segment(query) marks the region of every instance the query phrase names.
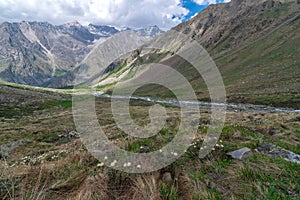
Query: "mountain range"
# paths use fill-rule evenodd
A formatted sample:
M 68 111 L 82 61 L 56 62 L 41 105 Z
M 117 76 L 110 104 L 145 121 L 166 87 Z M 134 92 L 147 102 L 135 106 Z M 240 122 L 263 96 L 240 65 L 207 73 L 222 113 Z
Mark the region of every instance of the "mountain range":
M 58 26 L 45 22 L 23 22 L 19 23 L 11 23 L 5 22 L 0 25 L 0 76 L 0 80 L 4 81 L 37 86 L 45 86 L 53 81 L 51 80 L 69 71 L 79 64 L 95 46 L 115 34 L 121 31 L 112 26 L 96 25 L 90 24 L 86 27 L 77 22 L 77 21 Z M 149 27 L 149 28 L 134 30 L 140 37 L 146 37 L 149 39 L 163 33 L 157 26 Z M 129 29 L 124 31 L 131 31 Z

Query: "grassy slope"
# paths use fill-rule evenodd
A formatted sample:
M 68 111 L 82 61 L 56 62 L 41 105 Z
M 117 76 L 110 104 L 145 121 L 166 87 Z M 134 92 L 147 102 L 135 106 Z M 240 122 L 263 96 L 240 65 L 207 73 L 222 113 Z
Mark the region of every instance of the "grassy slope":
M 224 81 L 229 102 L 236 102 L 262 104 L 285 107 L 300 108 L 300 62 L 298 58 L 300 53 L 299 43 L 300 44 L 299 26 L 300 18 L 298 18 L 261 38 L 257 38 L 256 41 L 239 48 L 234 49 L 224 54 L 219 54 L 213 53 L 214 60 L 220 71 Z M 175 57 L 161 62 L 173 67 L 190 80 L 200 100 L 209 100 L 206 86 L 203 81 L 188 64 L 180 61 Z M 167 89 L 150 86 L 141 89 L 135 94 L 140 95 L 166 97 L 172 97 Z M 130 77 L 134 76 L 136 64 L 129 66 L 122 66 L 123 70 L 119 68 L 111 73 L 108 77 L 112 77 L 116 76 L 117 71 L 130 71 Z M 287 9 L 277 9 L 272 11 L 265 13 L 266 17 L 278 17 L 282 15 L 286 15 Z M 99 88 L 110 93 L 115 82 L 108 85 L 108 87 L 102 86 Z M 222 52 L 223 45 L 212 51 L 214 52 Z M 222 44 L 226 46 L 226 42 L 233 42 L 231 41 L 224 41 Z M 162 59 L 158 55 L 157 60 Z M 149 55 L 144 55 L 145 58 Z
M 209 112 L 203 111 L 197 137 L 191 147 L 178 161 L 163 169 L 149 174 L 131 175 L 98 165 L 99 161 L 95 160 L 86 150 L 79 139 L 58 137 L 75 129 L 73 122 L 70 97 L 41 90 L 23 89 L 1 85 L 0 92 L 6 92 L 5 96 L 16 98 L 20 94 L 23 98 L 24 102 L 21 106 L 19 101 L 12 101 L 4 105 L 19 109 L 23 112 L 12 113 L 0 110 L 1 117 L 0 126 L 0 140 L 2 144 L 26 138 L 33 141 L 22 145 L 11 153 L 11 157 L 5 160 L 0 160 L 0 198 L 7 199 L 101 199 L 147 199 L 273 199 L 300 199 L 300 187 L 299 182 L 300 166 L 286 161 L 280 158 L 271 158 L 254 151 L 245 160 L 233 160 L 226 156 L 227 152 L 246 146 L 253 149 L 263 142 L 273 142 L 299 154 L 299 140 L 300 126 L 299 122 L 285 122 L 297 114 L 261 114 L 227 113 L 227 121 L 219 142 L 223 147 L 218 147 L 204 159 L 198 159 L 197 154 L 202 142 L 202 138 L 206 132 L 209 119 Z M 110 139 L 115 141 L 115 144 L 129 151 L 138 152 L 141 146 L 148 146 L 151 151 L 167 143 L 176 133 L 179 113 L 177 109 L 172 107 L 166 108 L 169 115 L 174 117 L 175 121 L 166 124 L 156 137 L 145 139 L 137 139 L 124 134 L 119 130 L 113 119 L 109 99 L 97 99 L 96 105 L 99 122 Z M 133 103 L 131 109 L 134 120 L 140 125 L 149 123 L 148 114 L 150 104 Z M 171 174 L 171 180 L 164 177 L 166 172 Z M 44 98 L 37 99 L 38 95 Z
M 233 101 L 241 101 L 257 103 L 271 104 L 288 107 L 295 107 L 299 108 L 300 102 L 300 61 L 298 57 L 300 53 L 300 35 L 298 34 L 300 31 L 300 17 L 279 29 L 267 37 L 258 41 L 251 45 L 241 50 L 237 50 L 232 53 L 226 54 L 220 58 L 215 59 L 215 61 L 219 67 L 223 76 L 229 98 Z

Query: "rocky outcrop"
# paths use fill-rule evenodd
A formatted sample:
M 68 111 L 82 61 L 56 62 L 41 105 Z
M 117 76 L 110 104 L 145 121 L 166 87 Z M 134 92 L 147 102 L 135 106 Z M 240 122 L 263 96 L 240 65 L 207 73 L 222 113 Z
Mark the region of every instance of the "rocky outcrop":
M 274 157 L 280 157 L 288 161 L 293 162 L 299 164 L 300 164 L 300 155 L 297 154 L 288 150 L 282 148 L 274 145 L 272 144 L 265 143 L 263 144 L 257 148 L 257 152 L 258 151 L 264 154 Z

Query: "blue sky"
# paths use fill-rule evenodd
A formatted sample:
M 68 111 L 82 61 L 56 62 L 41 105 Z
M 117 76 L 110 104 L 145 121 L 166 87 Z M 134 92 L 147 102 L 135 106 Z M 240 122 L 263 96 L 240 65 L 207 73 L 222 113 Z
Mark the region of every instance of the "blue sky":
M 187 14 L 184 18 L 184 22 L 185 21 L 189 19 L 199 12 L 207 7 L 209 5 L 200 5 L 191 0 L 184 0 L 182 1 L 183 7 L 184 7 L 188 9 L 189 11 L 188 16 Z
M 201 0 L 197 1 L 189 0 L 182 0 L 181 2 L 183 6 L 189 10 L 189 13 L 185 16 L 183 20 L 186 21 L 188 20 L 196 14 L 203 10 L 204 9 L 208 7 L 209 3 L 209 0 Z M 210 2 L 217 3 L 225 3 L 230 1 L 228 0 L 217 0 L 214 2 L 215 1 L 210 1 Z M 203 3 L 203 4 L 201 3 L 202 1 Z M 199 3 L 196 3 L 197 2 Z
M 89 23 L 109 25 L 124 27 L 138 28 L 156 25 L 164 29 L 168 29 L 180 23 L 189 19 L 197 13 L 207 7 L 208 4 L 221 2 L 229 0 L 63 0 L 25 0 L 0 0 L 0 23 L 6 21 L 12 22 L 27 21 L 46 21 L 55 24 L 63 24 L 68 22 L 77 21 L 85 25 Z

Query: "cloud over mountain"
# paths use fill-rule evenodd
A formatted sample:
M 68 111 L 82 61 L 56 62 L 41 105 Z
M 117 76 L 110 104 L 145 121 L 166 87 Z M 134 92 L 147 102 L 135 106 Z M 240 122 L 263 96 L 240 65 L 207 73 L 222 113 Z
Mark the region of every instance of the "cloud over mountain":
M 0 23 L 4 21 L 14 22 L 15 21 L 46 21 L 55 24 L 62 24 L 76 20 L 83 24 L 87 25 L 89 23 L 131 27 L 135 28 L 146 27 L 157 25 L 162 28 L 170 28 L 189 18 L 209 4 L 227 2 L 230 0 L 105 0 L 88 0 L 84 1 L 80 0 L 41 0 L 0 0 Z M 191 2 L 192 7 L 186 6 L 186 2 Z
M 1 14 L 0 21 L 19 21 L 23 20 L 32 21 L 47 21 L 56 24 L 62 24 L 71 21 L 77 20 L 84 24 L 89 22 L 101 24 L 107 24 L 119 26 L 140 27 L 146 27 L 152 25 L 157 25 L 164 28 L 169 28 L 180 23 L 185 15 L 189 12 L 188 9 L 184 8 L 179 0 L 110 0 L 106 1 L 98 0 L 89 0 L 85 1 L 79 0 L 67 0 L 63 1 L 59 0 L 45 0 L 41 1 L 37 0 L 30 0 L 26 1 L 22 0 L 0 0 L 0 12 Z

